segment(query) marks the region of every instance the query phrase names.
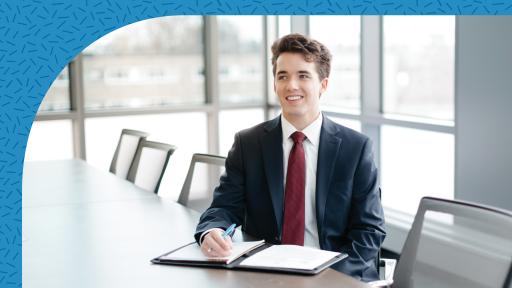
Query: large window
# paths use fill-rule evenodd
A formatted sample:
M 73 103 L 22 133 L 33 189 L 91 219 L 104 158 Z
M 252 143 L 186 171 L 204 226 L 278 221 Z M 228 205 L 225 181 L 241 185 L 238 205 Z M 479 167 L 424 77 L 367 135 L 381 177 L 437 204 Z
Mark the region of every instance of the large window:
M 377 166 L 381 174 L 382 199 L 386 208 L 398 213 L 414 213 L 420 198 L 425 195 L 454 198 L 454 65 L 455 17 L 451 16 L 371 16 L 313 16 L 305 17 L 283 16 L 266 18 L 261 16 L 219 16 L 214 19 L 205 18 L 207 23 L 218 23 L 203 31 L 203 16 L 173 16 L 142 21 L 119 29 L 100 39 L 85 50 L 82 57 L 84 65 L 76 65 L 78 77 L 83 77 L 84 95 L 75 95 L 85 106 L 82 112 L 65 114 L 69 108 L 69 79 L 66 67 L 50 89 L 40 111 L 49 120 L 58 119 L 60 114 L 44 113 L 50 110 L 62 110 L 64 115 L 59 121 L 36 122 L 27 151 L 27 159 L 37 159 L 36 154 L 41 153 L 50 158 L 70 158 L 73 154 L 72 148 L 85 149 L 71 141 L 84 137 L 87 161 L 97 167 L 107 171 L 122 128 L 138 129 L 151 133 L 150 139 L 176 145 L 178 149 L 171 159 L 166 178 L 162 183 L 163 196 L 179 191 L 191 154 L 202 152 L 227 155 L 236 132 L 277 116 L 280 112 L 277 99 L 270 87 L 264 87 L 265 79 L 273 79 L 265 53 L 275 39 L 264 36 L 309 31 L 311 37 L 327 45 L 333 56 L 332 66 L 328 89 L 321 99 L 322 108 L 331 119 L 348 127 L 366 134 L 373 140 Z M 47 140 L 39 127 L 49 127 Z M 53 126 L 63 131 L 61 135 L 51 132 Z M 264 34 L 264 27 L 277 29 Z M 151 114 L 156 105 L 161 114 Z M 205 65 L 212 65 L 219 70 L 214 71 Z M 264 25 L 263 21 L 275 21 L 270 25 Z M 267 93 L 272 94 L 265 104 Z M 218 85 L 204 85 L 209 81 Z
M 157 18 L 135 23 L 117 30 L 103 37 L 84 50 L 83 55 L 85 103 L 85 109 L 128 108 L 133 108 L 185 104 L 200 104 L 205 102 L 204 82 L 205 84 L 204 70 L 202 16 L 173 16 Z
M 430 120 L 445 120 L 448 124 L 454 120 L 454 65 L 455 18 L 448 16 L 423 16 L 419 17 L 385 16 L 382 22 L 383 51 L 382 56 L 383 101 L 382 106 L 385 115 L 415 116 L 396 119 L 408 119 L 413 122 L 420 118 L 428 124 Z M 454 135 L 450 133 L 440 133 L 425 127 L 425 129 L 414 129 L 402 128 L 399 121 L 395 126 L 381 125 L 381 182 L 383 191 L 382 196 L 385 207 L 412 214 L 416 211 L 419 201 L 424 196 L 430 196 L 454 199 Z
M 225 104 L 248 103 L 263 103 L 264 99 L 264 61 L 263 57 L 265 48 L 263 44 L 263 17 L 259 16 L 218 16 L 219 70 L 219 75 L 220 103 Z
M 322 97 L 322 105 L 326 106 L 330 110 L 338 108 L 346 108 L 358 111 L 360 107 L 360 76 L 361 72 L 360 65 L 361 60 L 360 53 L 360 24 L 361 20 L 360 16 L 310 16 L 310 34 L 312 38 L 317 40 L 326 45 L 332 54 L 331 71 L 327 91 Z
M 401 16 L 385 16 L 383 20 L 383 49 L 384 113 L 400 114 L 432 118 L 443 120 L 454 120 L 454 66 L 455 18 L 451 16 L 423 16 L 419 17 Z

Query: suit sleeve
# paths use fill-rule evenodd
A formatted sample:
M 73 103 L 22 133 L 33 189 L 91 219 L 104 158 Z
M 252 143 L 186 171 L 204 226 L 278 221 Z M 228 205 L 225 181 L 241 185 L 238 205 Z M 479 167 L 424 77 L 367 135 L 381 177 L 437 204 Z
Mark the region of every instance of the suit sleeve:
M 384 230 L 384 216 L 380 198 L 380 189 L 378 186 L 378 172 L 373 160 L 373 155 L 371 141 L 367 138 L 363 145 L 361 153 L 354 176 L 353 188 L 350 212 L 349 214 L 348 229 L 346 236 L 346 244 L 343 245 L 341 250 L 350 256 L 338 264 L 335 268 L 364 281 L 378 280 L 378 274 L 375 265 L 375 260 L 386 234 Z
M 240 136 L 238 132 L 232 147 L 228 154 L 225 164 L 225 171 L 220 178 L 219 185 L 214 190 L 213 200 L 211 206 L 201 215 L 194 237 L 199 244 L 199 238 L 204 231 L 214 228 L 221 228 L 225 230 L 233 223 L 240 225 L 242 222 L 245 209 L 245 188 L 243 154 Z

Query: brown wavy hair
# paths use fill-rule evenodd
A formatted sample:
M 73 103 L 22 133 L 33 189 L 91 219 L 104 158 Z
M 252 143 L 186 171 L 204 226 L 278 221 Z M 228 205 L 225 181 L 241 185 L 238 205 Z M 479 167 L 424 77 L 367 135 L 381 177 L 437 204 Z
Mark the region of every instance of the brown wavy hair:
M 314 62 L 319 76 L 320 80 L 329 77 L 331 66 L 332 55 L 325 45 L 317 41 L 301 34 L 295 33 L 297 34 L 290 34 L 276 40 L 271 47 L 272 57 L 273 74 L 275 77 L 276 71 L 276 61 L 280 54 L 285 52 L 298 53 L 302 54 L 306 62 Z

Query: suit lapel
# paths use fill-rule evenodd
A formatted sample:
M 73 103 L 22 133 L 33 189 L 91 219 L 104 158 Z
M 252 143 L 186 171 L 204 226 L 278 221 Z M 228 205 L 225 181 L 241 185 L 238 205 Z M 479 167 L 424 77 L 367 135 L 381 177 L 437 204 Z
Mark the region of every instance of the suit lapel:
M 269 191 L 270 192 L 279 235 L 281 235 L 284 191 L 283 177 L 283 161 L 282 138 L 282 131 L 280 123 L 280 117 L 277 117 L 265 126 L 265 134 L 262 136 L 261 141 L 265 173 L 267 179 Z
M 340 145 L 342 141 L 339 137 L 336 136 L 337 129 L 334 123 L 326 117 L 324 115 L 320 136 L 320 140 L 318 152 L 317 174 L 316 181 L 316 199 L 317 223 L 319 238 L 322 239 L 322 232 L 324 217 L 325 219 L 326 202 L 331 181 Z

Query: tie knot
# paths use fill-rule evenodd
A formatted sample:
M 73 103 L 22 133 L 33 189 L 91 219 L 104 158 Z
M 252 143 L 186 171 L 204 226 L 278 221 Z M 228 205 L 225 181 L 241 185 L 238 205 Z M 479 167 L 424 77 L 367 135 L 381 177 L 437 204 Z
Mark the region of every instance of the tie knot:
M 302 132 L 297 131 L 295 132 L 291 135 L 291 136 L 294 142 L 294 143 L 301 144 L 302 144 L 302 143 L 306 137 Z

